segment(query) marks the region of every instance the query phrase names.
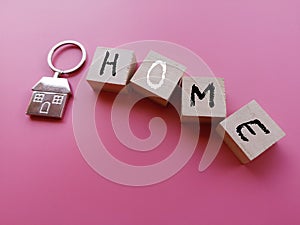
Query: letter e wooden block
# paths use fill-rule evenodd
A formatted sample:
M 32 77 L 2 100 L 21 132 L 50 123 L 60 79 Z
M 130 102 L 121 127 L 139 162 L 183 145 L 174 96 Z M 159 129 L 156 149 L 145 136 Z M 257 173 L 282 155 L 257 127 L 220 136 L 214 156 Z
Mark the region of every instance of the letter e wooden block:
M 172 60 L 153 51 L 150 51 L 136 72 L 131 79 L 130 83 L 132 88 L 138 92 L 163 105 L 167 105 L 170 98 L 178 83 L 183 75 L 186 68 L 182 65 Z
M 200 121 L 207 122 L 219 122 L 226 117 L 226 104 L 225 93 L 224 80 L 223 78 L 205 77 L 193 77 L 185 76 L 182 80 L 182 92 L 181 113 L 181 117 L 183 122 L 188 122 L 196 117 L 200 118 Z
M 271 118 L 258 104 L 257 102 L 253 100 L 249 103 L 231 115 L 220 123 L 217 128 L 217 132 L 220 133 L 225 132 L 224 141 L 234 153 L 243 164 L 247 163 L 251 161 L 260 155 L 279 140 L 286 135 L 282 130 Z
M 136 58 L 134 52 L 130 50 L 106 48 L 102 47 L 97 47 L 94 55 L 92 63 L 90 67 L 86 78 L 88 82 L 94 90 L 98 90 L 102 89 L 107 91 L 118 92 L 128 83 L 134 72 L 136 67 Z

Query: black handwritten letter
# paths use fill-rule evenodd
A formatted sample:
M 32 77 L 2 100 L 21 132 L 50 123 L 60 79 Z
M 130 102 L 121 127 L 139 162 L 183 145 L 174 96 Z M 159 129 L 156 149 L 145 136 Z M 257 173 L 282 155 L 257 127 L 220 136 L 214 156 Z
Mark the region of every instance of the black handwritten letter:
M 110 62 L 108 60 L 110 54 L 107 50 L 106 53 L 106 54 L 103 62 L 101 67 L 100 74 L 101 75 L 105 74 L 104 73 L 104 70 L 106 65 L 112 65 L 112 76 L 115 76 L 116 74 L 116 69 L 117 61 L 119 56 L 120 55 L 116 53 L 114 57 L 114 61 Z
M 243 123 L 237 126 L 236 129 L 237 134 L 241 137 L 242 140 L 247 142 L 250 140 L 247 137 L 246 138 L 242 132 L 242 128 L 247 128 L 252 135 L 256 135 L 255 131 L 252 129 L 250 125 L 256 125 L 261 128 L 264 132 L 265 134 L 269 134 L 270 132 L 265 126 L 265 125 L 261 123 L 258 119 L 254 119 L 254 120 Z
M 215 104 L 214 101 L 214 95 L 215 88 L 213 84 L 214 83 L 210 83 L 205 89 L 203 92 L 200 91 L 198 87 L 194 84 L 192 86 L 190 101 L 190 107 L 195 106 L 195 94 L 197 95 L 200 100 L 204 99 L 208 91 L 210 92 L 209 100 L 209 104 L 210 108 L 213 108 Z

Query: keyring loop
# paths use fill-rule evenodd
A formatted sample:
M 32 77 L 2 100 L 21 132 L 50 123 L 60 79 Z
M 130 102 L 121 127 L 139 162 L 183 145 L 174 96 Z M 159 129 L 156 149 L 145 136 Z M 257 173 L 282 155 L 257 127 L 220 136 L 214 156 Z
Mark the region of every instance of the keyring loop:
M 61 74 L 65 74 L 73 72 L 80 68 L 84 63 L 86 59 L 86 51 L 83 45 L 80 43 L 76 41 L 72 40 L 66 40 L 60 42 L 54 46 L 52 48 L 49 52 L 48 55 L 47 60 L 48 64 L 53 71 L 55 71 L 55 77 L 59 76 Z M 78 47 L 79 47 L 82 53 L 82 57 L 80 62 L 74 67 L 70 69 L 64 70 L 59 69 L 54 66 L 52 62 L 52 58 L 55 51 L 59 48 L 65 45 L 69 45 L 70 44 L 74 45 Z

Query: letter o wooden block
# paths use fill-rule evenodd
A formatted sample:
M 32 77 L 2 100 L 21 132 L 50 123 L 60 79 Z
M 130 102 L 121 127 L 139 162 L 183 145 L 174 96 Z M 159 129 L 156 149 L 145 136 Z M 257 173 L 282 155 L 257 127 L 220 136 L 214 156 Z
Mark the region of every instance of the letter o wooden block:
M 87 77 L 87 81 L 94 90 L 102 90 L 114 92 L 118 92 L 127 85 L 134 72 L 136 68 L 136 58 L 134 52 L 131 50 L 106 48 L 98 46 L 94 54 L 93 60 L 88 72 Z
M 286 135 L 282 130 L 271 118 L 258 104 L 257 102 L 253 100 L 249 103 L 231 115 L 220 123 L 217 128 L 217 132 L 220 134 L 225 132 L 224 141 L 243 164 L 247 163 L 251 161 L 260 155 L 283 137 Z
M 177 85 L 184 73 L 186 67 L 172 60 L 153 51 L 150 51 L 136 72 L 133 76 L 130 81 L 131 87 L 138 92 L 148 97 L 156 102 L 165 106 L 168 102 L 171 96 Z

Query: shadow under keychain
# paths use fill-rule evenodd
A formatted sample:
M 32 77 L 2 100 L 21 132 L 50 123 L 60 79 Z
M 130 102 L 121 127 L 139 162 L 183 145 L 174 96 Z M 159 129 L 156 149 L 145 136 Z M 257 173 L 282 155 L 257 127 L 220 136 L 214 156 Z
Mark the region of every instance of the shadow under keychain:
M 57 118 L 61 119 L 63 115 L 68 98 L 71 94 L 71 89 L 68 82 L 67 78 L 60 78 L 59 75 L 71 73 L 75 71 L 81 67 L 84 63 L 86 59 L 86 51 L 82 44 L 76 41 L 72 40 L 67 40 L 58 43 L 52 48 L 48 54 L 47 60 L 49 65 L 51 69 L 55 72 L 53 77 L 43 77 L 36 83 L 32 89 L 33 93 L 29 104 L 26 113 L 27 115 Z M 80 48 L 82 53 L 82 57 L 79 63 L 74 67 L 70 69 L 64 70 L 59 69 L 54 66 L 52 62 L 53 55 L 56 50 L 65 45 L 74 45 Z

